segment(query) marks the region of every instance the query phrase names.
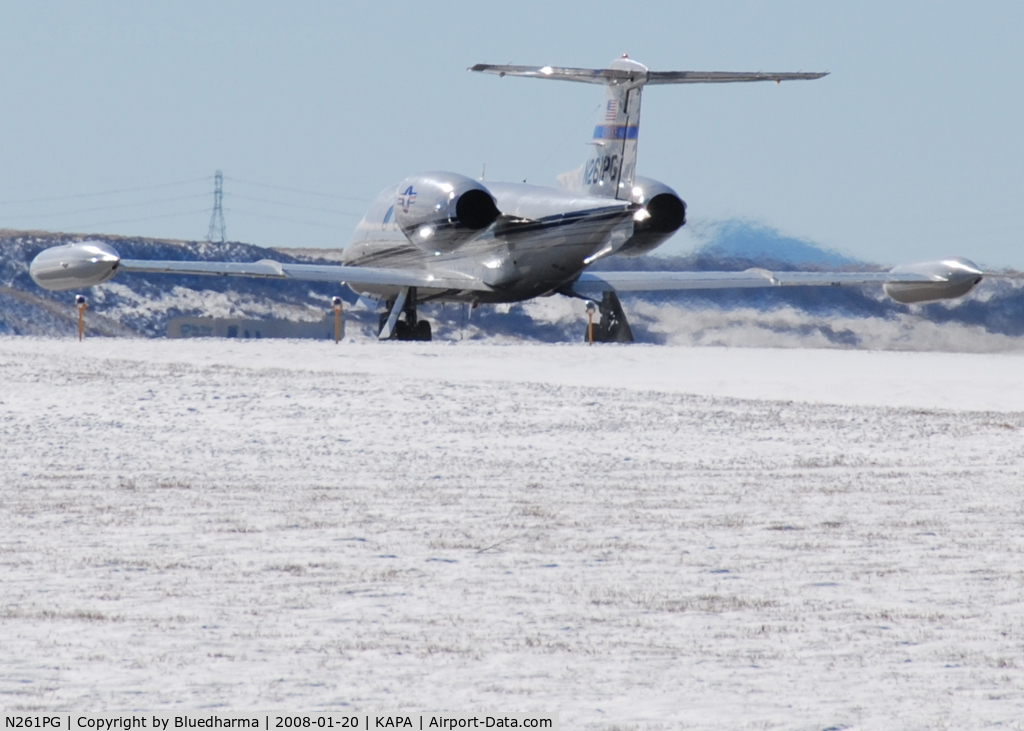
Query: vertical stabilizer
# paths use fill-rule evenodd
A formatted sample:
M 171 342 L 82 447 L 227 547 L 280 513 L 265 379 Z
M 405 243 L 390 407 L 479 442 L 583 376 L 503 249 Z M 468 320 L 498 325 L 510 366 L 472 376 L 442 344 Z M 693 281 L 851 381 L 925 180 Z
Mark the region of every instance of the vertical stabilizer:
M 626 57 L 612 62 L 610 69 L 632 72 L 629 78 L 606 86 L 605 101 L 599 122 L 595 127 L 589 144 L 590 151 L 582 169 L 581 188 L 591 195 L 629 200 L 635 173 L 639 129 L 642 87 L 647 77 L 648 68 Z

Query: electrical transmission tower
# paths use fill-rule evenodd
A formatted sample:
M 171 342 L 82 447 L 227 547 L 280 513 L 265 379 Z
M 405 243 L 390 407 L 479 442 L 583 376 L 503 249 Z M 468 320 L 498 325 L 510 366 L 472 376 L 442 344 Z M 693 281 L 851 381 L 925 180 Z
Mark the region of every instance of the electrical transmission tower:
M 210 242 L 217 242 L 224 243 L 226 240 L 225 221 L 223 213 L 222 201 L 223 197 L 223 178 L 222 171 L 217 170 L 215 176 L 214 206 L 211 218 L 209 229 L 206 240 Z

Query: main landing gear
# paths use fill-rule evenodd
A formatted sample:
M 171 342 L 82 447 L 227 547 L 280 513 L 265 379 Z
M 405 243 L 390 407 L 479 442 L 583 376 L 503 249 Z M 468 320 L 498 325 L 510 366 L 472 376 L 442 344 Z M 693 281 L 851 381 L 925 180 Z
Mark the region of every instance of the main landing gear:
M 602 299 L 597 305 L 601 319 L 584 329 L 584 340 L 588 342 L 607 342 L 630 343 L 635 341 L 627 319 L 617 295 L 614 291 L 604 291 L 602 295 Z
M 428 341 L 432 340 L 432 333 L 429 321 L 418 319 L 416 308 L 416 299 L 417 295 L 415 286 L 401 289 L 397 297 L 387 302 L 387 310 L 380 315 L 379 322 L 378 336 L 379 340 Z M 404 315 L 404 319 L 400 319 L 400 315 Z

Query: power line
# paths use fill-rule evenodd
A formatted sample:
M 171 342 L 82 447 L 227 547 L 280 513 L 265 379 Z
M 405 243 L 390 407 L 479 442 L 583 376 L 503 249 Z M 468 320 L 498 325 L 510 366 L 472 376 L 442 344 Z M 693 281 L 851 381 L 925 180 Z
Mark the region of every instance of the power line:
M 223 172 L 217 171 L 216 175 L 151 185 L 128 187 L 97 192 L 4 201 L 0 201 L 0 206 L 76 200 L 162 189 L 214 180 L 214 205 L 212 209 L 187 211 L 70 225 L 59 224 L 62 229 L 69 230 L 182 217 L 205 213 L 210 214 L 210 226 L 207 236 L 208 241 L 226 242 L 225 211 L 237 211 L 243 215 L 338 231 L 345 229 L 347 225 L 339 225 L 224 207 Z M 87 213 L 122 210 L 199 199 L 209 193 L 164 198 L 128 203 L 121 203 L 39 213 L 26 213 L 3 216 L 8 219 L 47 220 Z M 352 218 L 361 218 L 363 214 L 326 207 L 230 193 L 229 198 L 294 209 L 317 212 Z M 366 199 L 332 194 L 230 177 L 235 182 L 269 189 L 314 196 L 341 201 L 370 202 Z
M 229 177 L 228 179 L 235 182 L 272 189 L 305 194 L 358 202 L 373 202 L 369 199 L 338 195 L 275 185 L 237 178 Z
M 306 210 L 325 212 L 345 216 L 357 216 L 362 217 L 364 213 L 356 213 L 320 207 L 303 205 L 268 199 L 259 198 L 232 193 L 228 196 L 231 201 L 236 199 L 294 208 Z
M 540 163 L 536 165 L 530 173 L 524 180 L 531 178 L 565 145 L 572 136 L 576 135 L 593 116 L 597 112 L 604 106 L 603 102 L 592 109 L 582 121 L 565 135 L 562 139 Z
M 303 225 L 336 230 L 344 230 L 346 227 L 339 225 L 325 224 L 291 218 L 253 212 L 234 208 L 227 209 L 245 215 Z M 348 214 L 352 216 L 357 214 Z
M 67 211 L 24 214 L 33 218 L 50 218 L 68 215 L 75 215 L 81 213 L 105 211 L 136 207 L 188 200 L 199 198 L 205 198 L 208 194 L 202 194 L 155 200 L 124 204 L 97 207 Z
M 183 216 L 187 215 L 192 216 L 201 213 L 206 213 L 211 209 L 202 209 L 197 211 L 193 210 L 184 212 L 143 217 L 139 218 L 95 222 L 84 224 L 76 224 L 65 227 L 69 229 L 80 228 L 84 228 L 88 226 L 98 226 L 125 223 L 130 223 L 169 218 Z
M 123 193 L 157 189 L 200 182 L 210 181 L 210 177 L 208 177 L 166 183 L 149 186 L 143 186 L 92 193 L 75 194 L 65 196 L 49 197 L 4 201 L 0 201 L 0 205 L 7 205 L 67 200 L 94 197 L 98 197 Z

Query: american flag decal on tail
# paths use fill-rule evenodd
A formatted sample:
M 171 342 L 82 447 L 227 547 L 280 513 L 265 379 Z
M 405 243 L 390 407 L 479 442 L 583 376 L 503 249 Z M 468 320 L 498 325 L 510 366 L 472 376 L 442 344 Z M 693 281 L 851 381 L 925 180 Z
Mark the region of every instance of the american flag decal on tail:
M 618 100 L 609 100 L 607 104 L 606 121 L 615 121 L 617 116 L 618 110 Z

